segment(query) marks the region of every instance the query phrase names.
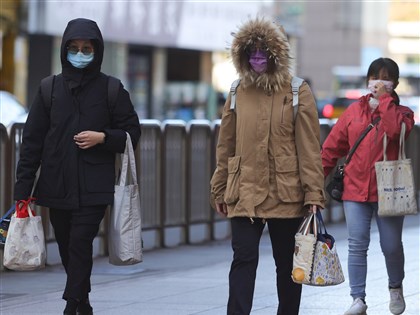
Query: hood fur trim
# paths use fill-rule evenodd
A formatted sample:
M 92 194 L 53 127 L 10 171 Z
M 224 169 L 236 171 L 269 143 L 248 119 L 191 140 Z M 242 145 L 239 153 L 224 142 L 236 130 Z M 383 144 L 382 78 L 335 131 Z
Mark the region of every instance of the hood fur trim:
M 267 91 L 272 91 L 277 92 L 284 86 L 288 84 L 291 78 L 290 69 L 290 47 L 283 27 L 272 22 L 260 18 L 256 18 L 243 24 L 237 33 L 231 33 L 234 38 L 231 48 L 231 55 L 233 63 L 241 79 L 241 83 L 244 87 L 255 84 L 258 87 L 262 88 Z M 247 50 L 257 42 L 261 42 L 266 47 L 268 58 L 268 64 L 267 71 L 261 74 L 255 73 L 249 64 Z

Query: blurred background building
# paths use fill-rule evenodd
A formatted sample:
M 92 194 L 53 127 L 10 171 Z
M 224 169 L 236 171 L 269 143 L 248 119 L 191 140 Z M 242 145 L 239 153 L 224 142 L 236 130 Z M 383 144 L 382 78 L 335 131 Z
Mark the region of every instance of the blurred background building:
M 420 10 L 418 1 L 294 1 L 245 1 L 124 1 L 118 0 L 90 1 L 0 0 L 0 89 L 12 92 L 27 108 L 31 104 L 42 78 L 61 71 L 59 55 L 61 36 L 69 20 L 78 17 L 85 17 L 95 20 L 102 31 L 106 45 L 103 66 L 103 72 L 119 77 L 131 94 L 132 100 L 140 117 L 158 119 L 177 118 L 186 120 L 203 118 L 212 120 L 218 117 L 218 109 L 237 74 L 229 58 L 228 51 L 232 38 L 231 33 L 249 17 L 265 16 L 282 24 L 288 34 L 294 58 L 294 74 L 309 80 L 320 106 L 343 93 L 356 93 L 364 88 L 364 76 L 371 61 L 381 56 L 391 57 L 399 64 L 404 77 L 398 91 L 411 98 L 407 99 L 418 114 L 420 89 L 419 83 L 420 69 Z

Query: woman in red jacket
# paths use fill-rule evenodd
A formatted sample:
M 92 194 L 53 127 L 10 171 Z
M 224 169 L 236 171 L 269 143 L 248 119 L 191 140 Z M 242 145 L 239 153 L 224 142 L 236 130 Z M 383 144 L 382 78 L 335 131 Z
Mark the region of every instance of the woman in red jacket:
M 325 177 L 335 166 L 338 159 L 347 155 L 362 132 L 379 116 L 380 120 L 361 142 L 345 169 L 343 199 L 344 210 L 347 224 L 349 245 L 348 268 L 351 293 L 354 302 L 344 314 L 366 314 L 365 292 L 367 271 L 367 251 L 369 247 L 371 220 L 375 216 L 380 236 L 380 245 L 385 257 L 390 295 L 390 302 L 389 307 L 392 314 L 401 314 L 405 308 L 402 286 L 404 275 L 404 255 L 402 241 L 403 216 L 397 217 L 381 217 L 377 216 L 378 206 L 377 183 L 374 163 L 383 159 L 383 139 L 385 132 L 389 140 L 387 155 L 390 160 L 396 160 L 398 156 L 399 140 L 402 122 L 406 123 L 407 137 L 414 125 L 413 112 L 408 108 L 399 104 L 399 98 L 394 89 L 398 86 L 399 74 L 398 65 L 392 60 L 388 58 L 379 58 L 372 62 L 367 73 L 367 85 L 371 93 L 362 97 L 348 107 L 339 119 L 324 142 L 322 150 L 322 159 Z

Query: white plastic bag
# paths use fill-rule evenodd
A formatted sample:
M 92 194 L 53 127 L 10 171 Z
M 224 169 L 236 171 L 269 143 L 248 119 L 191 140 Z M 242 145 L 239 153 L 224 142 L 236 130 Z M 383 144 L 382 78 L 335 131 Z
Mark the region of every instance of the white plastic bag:
M 115 185 L 114 204 L 111 210 L 109 229 L 108 245 L 109 255 L 109 262 L 114 265 L 130 265 L 142 262 L 142 256 L 141 215 L 139 189 L 137 181 L 137 177 L 134 152 L 130 136 L 127 132 L 127 138 L 125 151 L 121 158 L 121 173 L 117 185 Z
M 36 270 L 45 267 L 46 255 L 46 251 L 44 235 L 41 216 L 34 216 L 28 204 L 28 212 L 29 216 L 25 218 L 17 218 L 16 213 L 12 216 L 4 249 L 4 254 L 3 263 L 5 267 L 12 270 L 23 271 Z

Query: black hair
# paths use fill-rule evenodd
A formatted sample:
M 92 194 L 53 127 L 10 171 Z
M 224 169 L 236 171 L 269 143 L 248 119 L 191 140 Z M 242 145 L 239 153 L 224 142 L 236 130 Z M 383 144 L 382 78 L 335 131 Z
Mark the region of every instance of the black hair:
M 367 74 L 366 81 L 366 83 L 368 83 L 369 77 L 374 76 L 378 77 L 380 72 L 382 69 L 386 69 L 391 80 L 395 82 L 398 82 L 399 76 L 399 68 L 396 62 L 389 58 L 379 58 L 375 60 L 374 60 L 369 67 Z

